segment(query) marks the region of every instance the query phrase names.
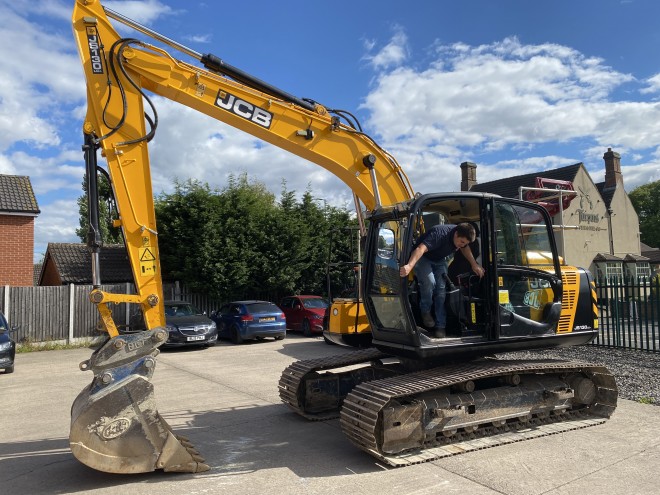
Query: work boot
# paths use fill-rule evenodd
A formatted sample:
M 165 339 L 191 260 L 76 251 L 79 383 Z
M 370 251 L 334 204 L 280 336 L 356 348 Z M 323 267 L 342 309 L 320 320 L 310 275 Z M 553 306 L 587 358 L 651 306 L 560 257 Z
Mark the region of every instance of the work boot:
M 432 313 L 422 313 L 422 322 L 425 327 L 430 328 L 434 327 L 435 325 L 435 321 L 431 314 Z
M 438 338 L 445 338 L 446 336 L 446 332 L 444 327 L 436 326 L 435 326 L 432 331 L 433 337 Z

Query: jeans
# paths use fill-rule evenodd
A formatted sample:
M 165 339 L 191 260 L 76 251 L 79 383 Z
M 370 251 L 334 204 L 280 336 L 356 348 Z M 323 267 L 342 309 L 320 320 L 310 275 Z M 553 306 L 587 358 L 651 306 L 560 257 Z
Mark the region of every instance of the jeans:
M 435 322 L 437 327 L 445 327 L 446 323 L 446 311 L 445 307 L 446 283 L 443 274 L 447 274 L 448 264 L 446 260 L 437 262 L 429 260 L 422 255 L 415 267 L 415 272 L 418 283 L 420 298 L 420 309 L 422 314 L 431 312 L 432 303 L 435 311 Z

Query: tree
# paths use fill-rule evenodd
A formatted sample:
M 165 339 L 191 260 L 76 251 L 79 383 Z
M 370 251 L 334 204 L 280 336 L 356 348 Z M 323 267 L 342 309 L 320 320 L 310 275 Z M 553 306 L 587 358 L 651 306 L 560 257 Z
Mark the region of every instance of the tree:
M 111 186 L 105 175 L 98 175 L 99 221 L 102 239 L 105 244 L 123 244 L 123 239 L 120 228 L 117 228 L 112 225 L 112 217 L 115 210 L 114 201 Z M 89 226 L 87 191 L 87 180 L 86 173 L 82 182 L 83 194 L 78 198 L 77 203 L 79 207 L 79 220 L 80 228 L 76 229 L 76 235 L 80 238 L 82 242 L 87 242 Z
M 161 269 L 165 279 L 180 280 L 194 290 L 201 290 L 216 282 L 207 265 L 210 254 L 206 252 L 208 248 L 207 237 L 218 215 L 218 191 L 210 189 L 209 185 L 195 180 L 189 180 L 182 183 L 175 179 L 173 194 L 162 193 L 155 200 L 155 205 L 161 264 Z
M 637 187 L 632 191 L 628 195 L 639 217 L 639 225 L 641 236 L 641 241 L 652 247 L 660 247 L 660 217 L 660 180 L 655 182 Z
M 357 294 L 357 271 L 360 265 L 355 263 L 362 261 L 359 257 L 360 251 L 357 219 L 353 218 L 347 210 L 331 208 L 328 217 L 328 224 L 329 237 L 327 243 L 327 270 L 330 280 L 330 294 L 328 294 L 327 281 L 322 293 L 335 297 L 348 293 Z
M 291 234 L 282 231 L 274 195 L 268 191 L 265 185 L 256 181 L 251 183 L 245 173 L 238 177 L 230 176 L 227 186 L 218 197 L 220 216 L 212 227 L 211 234 L 208 238 L 209 252 L 215 253 L 209 261 L 220 275 L 219 285 L 210 289 L 222 298 L 229 298 L 231 293 L 236 297 L 251 297 L 273 290 L 277 290 L 281 271 L 282 258 L 286 259 L 286 236 Z
M 211 190 L 208 185 L 196 181 L 176 182 L 174 194 L 161 194 L 155 200 L 162 271 L 166 279 L 180 281 L 190 290 L 206 293 L 221 300 L 252 298 L 266 298 L 276 301 L 285 295 L 297 293 L 326 294 L 326 271 L 330 233 L 351 223 L 349 212 L 325 205 L 320 207 L 308 191 L 304 194 L 301 202 L 296 201 L 295 191 L 288 191 L 283 181 L 280 202 L 261 182 L 249 180 L 246 174 L 229 177 L 228 184 L 223 190 Z M 331 261 L 350 259 L 348 239 L 339 237 L 331 251 Z M 341 287 L 347 284 L 335 278 Z

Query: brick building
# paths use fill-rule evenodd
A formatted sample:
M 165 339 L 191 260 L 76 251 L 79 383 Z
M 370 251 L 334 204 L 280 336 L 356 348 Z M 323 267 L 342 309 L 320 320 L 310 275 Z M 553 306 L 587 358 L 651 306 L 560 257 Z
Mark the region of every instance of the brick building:
M 34 230 L 34 222 L 40 211 L 28 176 L 0 175 L 0 285 L 33 286 Z

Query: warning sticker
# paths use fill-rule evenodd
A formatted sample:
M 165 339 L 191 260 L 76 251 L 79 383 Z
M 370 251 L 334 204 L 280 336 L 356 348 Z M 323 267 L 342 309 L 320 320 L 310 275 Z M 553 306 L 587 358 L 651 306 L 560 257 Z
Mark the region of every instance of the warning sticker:
M 154 276 L 156 272 L 157 265 L 155 257 L 151 247 L 139 248 L 140 274 L 142 276 Z
M 139 251 L 140 257 L 140 261 L 155 261 L 155 257 L 150 247 L 145 247 L 147 248 L 141 248 Z

